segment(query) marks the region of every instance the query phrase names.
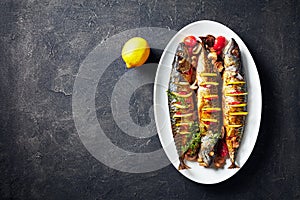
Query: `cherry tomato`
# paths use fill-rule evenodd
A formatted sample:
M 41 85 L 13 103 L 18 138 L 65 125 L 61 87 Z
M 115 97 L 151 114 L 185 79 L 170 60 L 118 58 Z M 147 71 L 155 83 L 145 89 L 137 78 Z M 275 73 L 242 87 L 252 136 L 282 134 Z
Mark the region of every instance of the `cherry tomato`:
M 188 36 L 184 38 L 184 44 L 189 47 L 193 47 L 197 44 L 197 40 L 196 37 L 192 36 Z
M 225 37 L 221 36 L 220 36 L 215 39 L 214 47 L 213 45 L 214 50 L 218 51 L 217 52 L 222 50 L 224 48 L 226 41 Z

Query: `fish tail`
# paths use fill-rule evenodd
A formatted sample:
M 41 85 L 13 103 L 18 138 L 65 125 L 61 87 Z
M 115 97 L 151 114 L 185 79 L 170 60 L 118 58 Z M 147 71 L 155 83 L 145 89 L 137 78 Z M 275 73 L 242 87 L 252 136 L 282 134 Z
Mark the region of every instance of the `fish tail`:
M 234 163 L 236 162 L 232 162 L 232 163 L 228 168 L 228 169 L 239 168 L 241 168 L 239 166 Z
M 230 143 L 228 144 L 230 144 L 229 147 L 227 143 L 229 156 L 231 163 L 231 164 L 228 168 L 228 169 L 239 168 L 239 166 L 235 164 L 236 162 L 235 163 L 236 157 L 236 149 L 233 149 Z
M 190 169 L 190 167 L 184 163 L 184 160 L 182 156 L 179 158 L 180 162 L 178 169 L 178 170 L 189 169 Z
M 239 168 L 239 166 L 235 164 L 235 158 L 234 153 L 231 153 L 230 156 L 231 165 L 227 168 L 230 169 Z

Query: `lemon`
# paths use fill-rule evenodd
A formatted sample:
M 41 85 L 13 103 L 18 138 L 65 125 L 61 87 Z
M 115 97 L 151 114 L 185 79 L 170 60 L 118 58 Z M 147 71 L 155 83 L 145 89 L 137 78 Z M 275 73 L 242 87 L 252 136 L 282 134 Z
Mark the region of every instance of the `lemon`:
M 127 68 L 131 68 L 140 66 L 144 64 L 148 58 L 150 53 L 150 48 L 148 42 L 143 38 L 139 37 L 135 37 L 130 39 L 124 44 L 124 45 L 122 49 L 122 57 L 124 61 L 126 64 Z

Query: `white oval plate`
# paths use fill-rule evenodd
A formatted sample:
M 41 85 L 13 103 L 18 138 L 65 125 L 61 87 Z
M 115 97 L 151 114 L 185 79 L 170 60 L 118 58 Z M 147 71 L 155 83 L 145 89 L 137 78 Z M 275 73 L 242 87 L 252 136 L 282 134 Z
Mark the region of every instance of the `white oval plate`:
M 192 23 L 183 28 L 171 39 L 163 53 L 159 63 L 156 75 L 154 87 L 154 112 L 157 129 L 160 141 L 168 158 L 176 169 L 178 168 L 179 162 L 177 153 L 171 130 L 170 118 L 168 106 L 168 100 L 167 93 L 172 64 L 177 46 L 187 35 L 202 36 L 209 34 L 216 36 L 223 35 L 227 40 L 234 37 L 240 48 L 242 60 L 242 66 L 246 76 L 248 93 L 248 111 L 249 113 L 247 117 L 244 135 L 237 156 L 237 164 L 241 167 L 234 169 L 228 169 L 230 162 L 228 159 L 224 168 L 220 169 L 206 168 L 199 166 L 197 162 L 186 162 L 192 169 L 178 171 L 186 177 L 196 182 L 204 184 L 213 184 L 221 182 L 229 178 L 238 172 L 246 162 L 250 155 L 253 149 L 257 139 L 260 124 L 262 103 L 261 88 L 259 77 L 254 61 L 248 49 L 239 36 L 227 27 L 219 23 L 212 21 L 205 20 Z

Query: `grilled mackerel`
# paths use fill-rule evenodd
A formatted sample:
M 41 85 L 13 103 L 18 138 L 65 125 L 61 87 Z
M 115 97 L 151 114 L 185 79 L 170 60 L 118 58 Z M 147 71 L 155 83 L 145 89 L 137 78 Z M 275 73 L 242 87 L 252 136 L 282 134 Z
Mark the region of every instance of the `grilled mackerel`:
M 234 168 L 238 167 L 235 162 L 236 158 L 237 151 L 239 147 L 242 137 L 244 129 L 245 123 L 245 119 L 247 114 L 247 93 L 246 82 L 241 72 L 241 59 L 240 50 L 235 40 L 231 39 L 224 49 L 223 54 L 224 63 L 223 82 L 223 122 L 224 126 L 226 143 L 228 148 L 229 155 L 232 165 L 228 168 Z
M 184 43 L 180 43 L 178 47 L 173 61 L 171 74 L 169 84 L 168 99 L 171 122 L 172 130 L 175 143 L 179 158 L 180 163 L 178 168 L 179 170 L 191 168 L 185 164 L 184 160 L 186 159 L 191 160 L 196 159 L 199 146 L 197 143 L 198 133 L 197 113 L 195 111 L 195 94 L 194 90 L 190 88 L 190 84 L 194 81 L 195 77 L 195 69 L 193 69 L 192 61 L 187 48 Z
M 199 125 L 201 136 L 201 145 L 200 150 L 198 154 L 198 161 L 201 166 L 209 167 L 211 164 L 215 154 L 217 142 L 221 136 L 222 119 L 221 110 L 221 98 L 219 98 L 221 93 L 221 89 L 219 89 L 219 85 L 222 83 L 221 78 L 217 69 L 214 64 L 217 59 L 217 53 L 209 50 L 209 49 L 210 41 L 215 39 L 213 36 L 201 37 L 202 43 L 202 49 L 199 57 L 197 69 L 196 74 L 196 81 L 198 86 L 197 95 L 197 107 L 199 119 Z

